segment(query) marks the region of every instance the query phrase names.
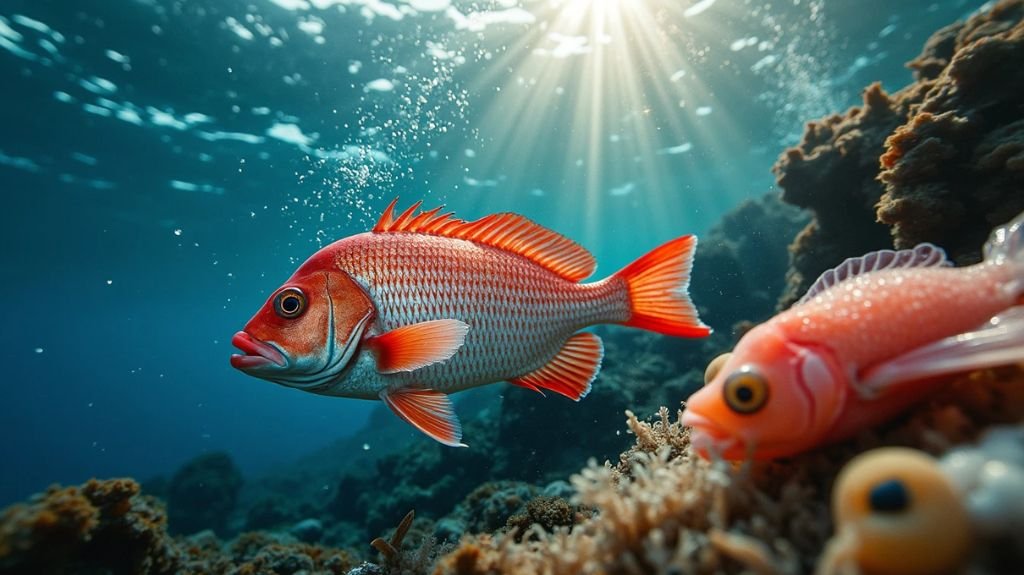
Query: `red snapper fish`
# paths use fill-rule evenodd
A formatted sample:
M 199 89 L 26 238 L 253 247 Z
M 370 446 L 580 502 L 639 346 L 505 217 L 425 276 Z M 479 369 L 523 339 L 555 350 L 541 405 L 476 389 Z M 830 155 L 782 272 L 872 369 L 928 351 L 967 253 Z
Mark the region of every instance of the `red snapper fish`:
M 744 334 L 731 354 L 709 365 L 706 385 L 687 400 L 682 423 L 693 428 L 692 444 L 704 456 L 714 453 L 728 459 L 768 459 L 795 454 L 825 443 L 843 439 L 890 418 L 933 391 L 952 374 L 1024 362 L 1024 217 L 1023 213 L 1008 224 L 995 230 L 985 246 L 983 263 L 954 269 L 941 249 L 928 243 L 903 251 L 885 250 L 850 259 L 823 274 L 796 305 Z
M 604 280 L 582 284 L 595 268 L 594 257 L 576 243 L 517 214 L 502 212 L 467 223 L 437 209 L 417 212 L 419 202 L 395 217 L 393 201 L 371 231 L 342 239 L 313 254 L 268 300 L 231 342 L 244 353 L 231 355 L 231 365 L 250 375 L 320 395 L 382 400 L 396 415 L 434 439 L 449 446 L 461 446 L 461 427 L 447 394 L 503 380 L 542 393 L 545 389 L 578 401 L 588 393 L 600 367 L 604 349 L 598 336 L 579 330 L 599 323 L 616 323 L 680 337 L 705 337 L 711 330 L 700 321 L 686 291 L 697 237 L 689 235 L 668 242 Z

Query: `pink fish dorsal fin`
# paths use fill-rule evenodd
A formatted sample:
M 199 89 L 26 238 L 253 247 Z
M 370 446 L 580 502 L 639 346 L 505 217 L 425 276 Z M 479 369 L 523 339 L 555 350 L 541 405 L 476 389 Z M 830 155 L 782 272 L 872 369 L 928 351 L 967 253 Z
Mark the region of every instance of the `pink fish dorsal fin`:
M 584 248 L 568 238 L 541 226 L 520 215 L 512 213 L 492 214 L 471 222 L 455 218 L 452 213 L 440 213 L 441 207 L 416 213 L 420 206 L 420 202 L 415 203 L 395 218 L 394 211 L 397 198 L 388 207 L 372 230 L 375 233 L 399 232 L 416 233 L 461 239 L 501 249 L 527 258 L 568 280 L 577 282 L 591 275 L 596 266 L 593 256 Z
M 922 243 L 911 249 L 901 250 L 882 250 L 868 253 L 863 256 L 845 259 L 840 265 L 821 274 L 796 305 L 806 302 L 828 289 L 844 281 L 868 273 L 888 269 L 942 267 L 947 267 L 952 265 L 941 248 L 929 243 Z
M 462 434 L 461 425 L 454 411 L 452 403 L 446 394 L 431 389 L 402 388 L 390 390 L 384 390 L 379 394 L 383 402 L 400 418 L 435 440 L 446 445 L 454 447 L 467 447 L 461 442 Z
M 603 346 L 599 337 L 591 333 L 581 332 L 569 338 L 554 358 L 542 367 L 526 375 L 510 380 L 512 384 L 543 393 L 541 390 L 548 390 L 578 401 L 587 395 L 600 368 L 603 355 Z
M 386 374 L 412 371 L 450 359 L 464 343 L 470 326 L 464 322 L 453 319 L 441 319 L 403 326 L 367 339 L 366 344 L 376 357 L 378 372 Z

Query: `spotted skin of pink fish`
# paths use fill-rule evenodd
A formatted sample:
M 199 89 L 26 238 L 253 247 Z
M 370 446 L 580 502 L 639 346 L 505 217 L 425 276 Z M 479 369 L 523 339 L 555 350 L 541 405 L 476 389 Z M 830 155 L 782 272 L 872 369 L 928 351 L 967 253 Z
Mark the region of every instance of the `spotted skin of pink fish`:
M 862 368 L 899 355 L 936 340 L 969 331 L 1016 303 L 1014 297 L 1003 288 L 1011 273 L 1010 266 L 980 265 L 966 268 L 920 268 L 884 270 L 852 278 L 781 314 L 774 321 L 793 342 L 823 344 L 832 349 L 841 363 Z
M 332 248 L 336 267 L 349 273 L 368 293 L 378 313 L 372 335 L 407 325 L 438 319 L 458 319 L 470 325 L 465 342 L 450 360 L 406 373 L 379 375 L 388 386 L 416 385 L 449 393 L 483 384 L 515 378 L 538 369 L 554 357 L 568 337 L 584 327 L 597 323 L 626 321 L 630 315 L 625 282 L 614 277 L 587 285 L 566 280 L 520 255 L 465 240 L 416 234 L 381 233 L 357 235 L 337 242 Z

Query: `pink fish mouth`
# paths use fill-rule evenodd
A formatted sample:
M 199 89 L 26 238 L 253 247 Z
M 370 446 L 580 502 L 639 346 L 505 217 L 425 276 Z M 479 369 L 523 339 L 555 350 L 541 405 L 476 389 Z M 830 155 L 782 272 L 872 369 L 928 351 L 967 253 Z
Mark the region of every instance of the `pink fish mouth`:
M 274 346 L 254 338 L 244 331 L 239 331 L 233 337 L 231 343 L 243 352 L 243 354 L 232 354 L 230 359 L 231 365 L 237 369 L 243 370 L 273 365 L 280 368 L 286 367 L 288 362 L 286 357 Z
M 691 443 L 695 451 L 707 459 L 712 456 L 723 457 L 731 456 L 740 443 L 739 439 L 718 425 L 710 419 L 687 408 L 679 422 L 683 425 L 692 428 Z

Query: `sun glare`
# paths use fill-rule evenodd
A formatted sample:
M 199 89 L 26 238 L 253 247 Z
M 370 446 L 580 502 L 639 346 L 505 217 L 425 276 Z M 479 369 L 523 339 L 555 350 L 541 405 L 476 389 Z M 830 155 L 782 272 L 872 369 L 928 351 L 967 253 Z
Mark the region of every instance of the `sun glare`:
M 701 45 L 691 41 L 694 33 L 715 34 L 715 29 L 702 30 L 682 13 L 695 4 L 673 0 L 538 0 L 529 4 L 536 20 L 525 33 L 502 39 L 487 67 L 489 73 L 475 79 L 472 88 L 486 103 L 480 136 L 487 150 L 476 155 L 475 168 L 488 178 L 500 177 L 509 190 L 543 196 L 555 212 L 580 214 L 578 232 L 596 249 L 603 240 L 601 226 L 617 218 L 620 226 L 679 230 L 681 214 L 694 214 L 700 203 L 715 205 L 732 201 L 714 190 L 696 199 L 682 187 L 716 190 L 718 182 L 695 182 L 708 171 L 700 156 L 719 152 L 728 158 L 730 150 L 716 150 L 725 140 L 720 123 L 712 133 L 707 116 L 714 95 L 703 83 L 695 67 Z M 538 175 L 560 174 L 557 181 L 536 182 Z M 685 101 L 699 104 L 684 110 Z M 691 27 L 680 31 L 681 20 Z

